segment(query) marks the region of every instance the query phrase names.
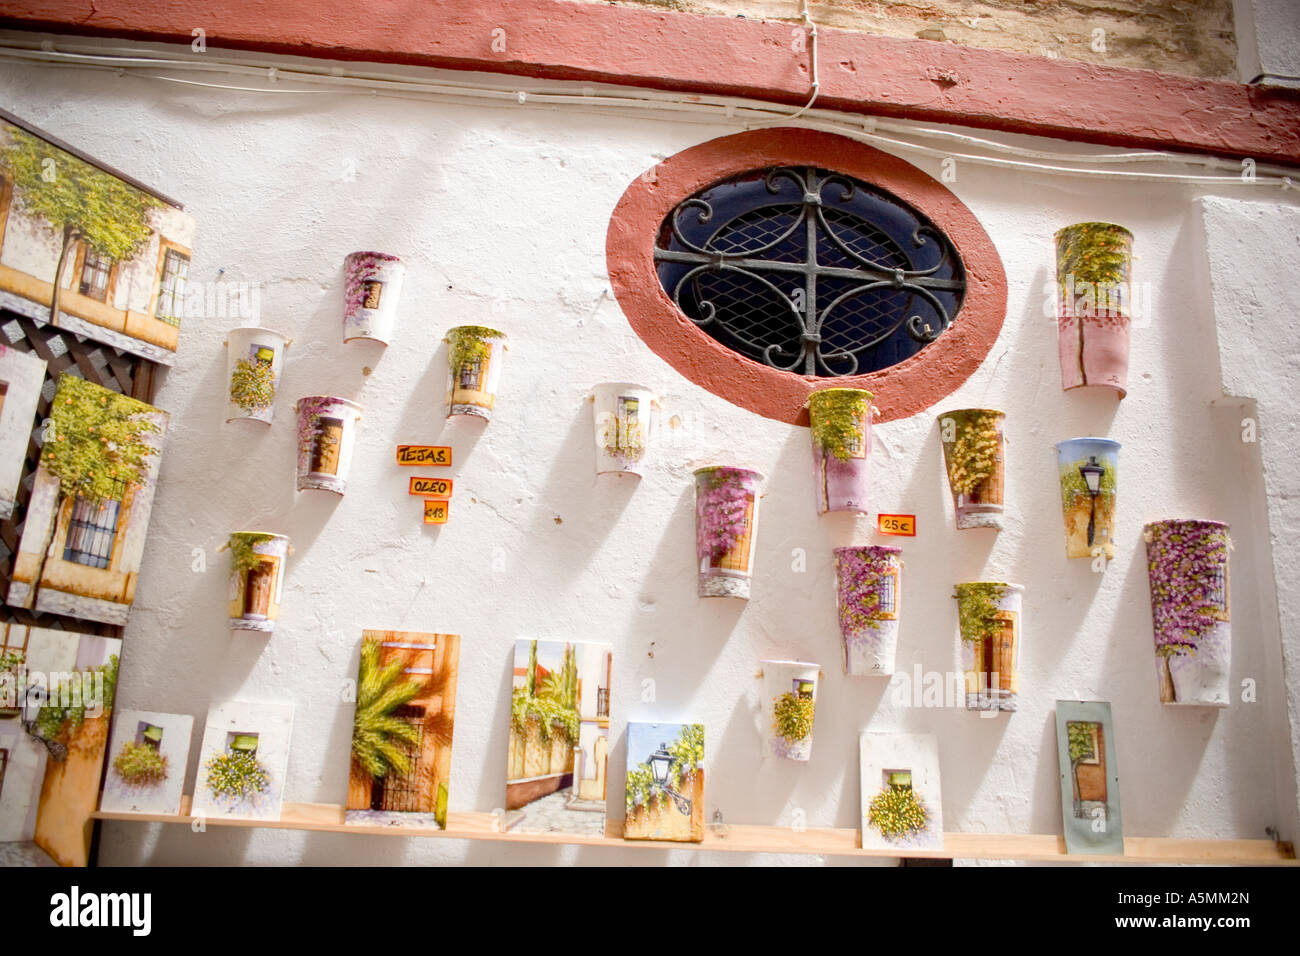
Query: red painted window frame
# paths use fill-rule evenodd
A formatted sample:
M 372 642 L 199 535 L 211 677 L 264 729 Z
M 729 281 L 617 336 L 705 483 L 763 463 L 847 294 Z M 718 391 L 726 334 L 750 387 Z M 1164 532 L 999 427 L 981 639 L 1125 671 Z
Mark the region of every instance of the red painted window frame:
M 805 403 L 811 391 L 831 386 L 864 388 L 872 392 L 883 422 L 913 416 L 953 393 L 986 359 L 1001 329 L 1006 310 L 1007 284 L 1001 261 L 991 240 L 972 212 L 942 184 L 901 159 L 842 136 L 794 127 L 778 127 L 721 137 L 675 154 L 634 180 L 615 207 L 607 232 L 606 258 L 613 291 L 629 323 L 650 348 L 689 380 L 738 406 L 784 423 L 807 424 Z M 712 184 L 739 173 L 778 165 L 811 165 L 841 172 L 882 188 L 926 215 L 955 244 L 966 271 L 967 291 L 953 325 L 935 341 L 902 363 L 867 374 L 834 378 L 806 376 L 771 368 L 730 350 L 691 322 L 663 291 L 655 268 L 654 247 L 662 221 L 678 203 Z

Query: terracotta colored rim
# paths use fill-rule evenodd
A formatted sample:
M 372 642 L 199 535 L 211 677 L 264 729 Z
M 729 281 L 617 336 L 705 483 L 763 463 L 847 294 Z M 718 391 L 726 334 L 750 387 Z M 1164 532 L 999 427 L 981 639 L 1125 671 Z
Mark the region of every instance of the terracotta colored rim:
M 611 282 L 619 304 L 634 330 L 657 354 L 688 379 L 732 403 L 769 418 L 793 424 L 808 424 L 805 406 L 811 392 L 831 386 L 869 390 L 883 422 L 915 415 L 951 393 L 980 366 L 1000 332 L 1006 306 L 1006 278 L 994 245 L 973 214 L 943 185 L 901 159 L 842 136 L 790 127 L 745 132 L 716 139 L 677 153 L 633 181 L 617 204 L 607 232 L 606 255 Z M 654 248 L 661 222 L 678 203 L 712 184 L 741 173 L 780 165 L 808 165 L 834 170 L 878 186 L 914 207 L 951 239 L 966 270 L 967 287 L 962 306 L 952 326 L 933 343 L 902 363 L 873 373 L 834 379 L 804 376 L 767 367 L 727 348 L 694 325 L 663 291 L 655 268 Z

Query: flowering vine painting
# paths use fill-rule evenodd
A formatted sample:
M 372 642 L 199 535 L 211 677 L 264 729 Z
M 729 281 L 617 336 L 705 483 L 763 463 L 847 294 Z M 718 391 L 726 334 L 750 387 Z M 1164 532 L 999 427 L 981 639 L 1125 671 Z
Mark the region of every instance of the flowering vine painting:
M 460 645 L 460 635 L 371 630 L 362 631 L 352 739 L 346 823 L 357 824 L 446 828 Z
M 516 642 L 513 663 L 506 792 L 506 828 L 517 832 L 556 832 L 601 836 L 605 835 L 612 665 L 611 644 L 521 639 Z
M 871 444 L 871 423 L 875 410 L 871 403 L 872 392 L 858 389 L 832 388 L 817 391 L 810 395 L 808 403 L 818 514 L 830 511 L 848 511 L 862 513 L 868 512 L 869 477 L 868 473 Z
M 1160 699 L 1163 703 L 1226 707 L 1229 703 L 1231 643 L 1228 559 L 1230 544 L 1228 524 L 1209 520 L 1185 519 L 1153 522 L 1144 528 Z
M 704 834 L 704 757 L 705 729 L 703 724 L 629 722 L 627 731 L 628 749 L 626 789 L 626 814 L 623 835 L 627 840 L 659 840 L 683 842 L 702 842 Z
M 173 366 L 183 317 L 205 314 L 202 295 L 187 298 L 187 280 L 196 223 L 179 204 L 58 141 L 16 117 L 0 112 L 0 180 L 9 194 L 0 211 L 0 307 L 159 363 Z
M 507 337 L 504 332 L 483 326 L 459 326 L 448 330 L 445 340 L 448 346 L 448 377 L 445 403 L 447 416 L 469 416 L 489 420 L 493 413 L 502 364 L 507 345 Z
M 344 342 L 366 339 L 389 345 L 396 325 L 396 314 L 406 267 L 399 257 L 379 252 L 363 251 L 349 254 L 344 260 Z
M 10 622 L 0 625 L 0 750 L 4 754 L 3 779 L 0 783 L 0 843 L 24 844 L 31 848 L 31 857 L 65 866 L 84 866 L 88 863 L 92 833 L 91 816 L 96 806 L 113 713 L 122 640 L 57 629 L 32 627 Z
M 109 764 L 99 809 L 104 812 L 179 815 L 191 743 L 193 716 L 134 710 L 118 710 L 108 753 Z
M 835 548 L 838 618 L 844 653 L 844 673 L 849 676 L 887 676 L 893 674 L 898 636 L 899 613 L 901 602 L 901 549 L 893 546 L 859 546 Z
M 957 529 L 984 528 L 1001 529 L 1004 506 L 1005 462 L 1005 442 L 1003 432 L 1005 413 L 989 409 L 963 409 L 943 413 L 938 418 L 947 474 L 956 514 Z
M 168 415 L 152 406 L 65 372 L 59 378 L 43 443 L 7 598 L 9 605 L 120 625 L 127 622 L 142 562 Z
M 231 571 L 228 592 L 228 615 L 232 629 L 270 633 L 274 631 L 283 594 L 284 567 L 290 549 L 288 536 L 265 532 L 243 531 L 230 534 L 227 545 L 231 556 Z
M 280 820 L 294 707 L 291 703 L 231 701 L 212 705 L 209 709 L 201 750 L 192 808 L 194 815 L 255 820 Z
M 714 466 L 699 469 L 694 473 L 696 496 L 696 536 L 698 571 L 698 593 L 700 597 L 733 597 L 749 599 L 762 476 L 758 472 L 736 467 Z
M 1021 633 L 1022 586 L 1000 582 L 965 582 L 956 585 L 962 666 L 965 672 L 966 708 L 972 710 L 1013 711 L 1017 709 L 1018 684 L 1018 663 L 1022 638 Z
M 1057 700 L 1056 705 L 1056 729 L 1065 843 L 1069 853 L 1107 854 L 1123 855 L 1124 847 L 1119 791 L 1119 774 L 1110 704 L 1102 701 L 1071 701 Z
M 811 758 L 816 699 L 821 669 L 817 663 L 784 660 L 765 660 L 761 662 L 763 681 L 763 755 L 798 761 L 807 761 Z
M 346 399 L 328 396 L 309 396 L 298 400 L 297 467 L 297 490 L 317 489 L 343 495 L 347 486 L 347 477 L 353 453 L 357 425 L 361 416 L 361 406 Z
M 1055 234 L 1057 281 L 1060 295 L 1058 309 L 1058 343 L 1063 389 L 1101 386 L 1113 389 L 1121 400 L 1126 394 L 1131 318 L 1132 233 L 1124 227 L 1104 222 L 1085 222 L 1065 227 Z
M 270 424 L 273 419 L 273 404 L 279 385 L 289 339 L 279 332 L 255 327 L 241 327 L 230 330 L 227 335 L 228 408 L 226 421 L 247 420 Z
M 865 733 L 860 734 L 860 769 L 862 812 L 861 830 L 863 849 L 898 850 L 941 850 L 943 846 L 943 823 L 937 736 L 927 734 Z

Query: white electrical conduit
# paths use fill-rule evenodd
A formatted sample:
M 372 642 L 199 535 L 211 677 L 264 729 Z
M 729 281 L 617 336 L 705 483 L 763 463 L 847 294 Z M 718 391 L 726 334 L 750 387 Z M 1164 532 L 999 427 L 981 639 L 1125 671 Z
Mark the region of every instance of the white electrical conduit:
M 731 97 L 682 95 L 649 90 L 624 91 L 605 89 L 598 94 L 591 88 L 530 91 L 451 81 L 399 78 L 312 65 L 262 66 L 206 53 L 198 57 L 141 56 L 134 50 L 87 53 L 54 51 L 47 42 L 39 49 L 15 45 L 0 45 L 0 59 L 141 75 L 165 82 L 244 93 L 303 95 L 337 93 L 341 87 L 350 92 L 424 101 L 435 99 L 471 104 L 487 99 L 500 103 L 541 104 L 573 108 L 577 111 L 644 119 L 646 110 L 671 113 L 673 120 L 714 125 L 732 120 L 747 128 L 799 120 L 801 126 L 833 132 L 864 142 L 973 164 L 1074 176 L 1221 185 L 1273 186 L 1300 192 L 1287 167 L 1257 164 L 1253 182 L 1241 177 L 1242 164 L 1212 156 L 1156 151 L 1117 153 L 1062 153 L 1031 149 L 961 133 L 871 117 L 853 119 L 835 111 L 819 110 L 807 116 L 819 93 L 814 28 L 811 19 L 813 93 L 808 103 L 793 112 L 774 104 Z M 163 75 L 160 70 L 222 73 L 265 78 L 276 84 L 282 79 L 330 87 L 305 89 L 235 86 Z M 1218 176 L 1094 169 L 1056 163 L 1109 164 L 1154 162 L 1232 170 L 1234 174 Z M 1048 162 L 1044 163 L 952 151 L 880 135 L 874 130 L 944 140 Z

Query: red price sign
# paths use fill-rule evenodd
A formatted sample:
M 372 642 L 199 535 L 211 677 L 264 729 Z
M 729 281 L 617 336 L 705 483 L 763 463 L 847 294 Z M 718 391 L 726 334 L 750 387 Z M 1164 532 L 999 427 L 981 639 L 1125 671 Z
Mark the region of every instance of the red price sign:
M 424 524 L 442 524 L 448 521 L 449 501 L 426 499 L 424 503 Z
M 438 466 L 450 466 L 452 462 L 452 447 L 445 446 L 399 445 L 396 452 L 398 465 L 407 466 L 433 465 Z
M 449 499 L 452 493 L 453 483 L 450 479 L 420 476 L 411 476 L 409 483 L 408 494 L 432 498 Z
M 915 515 L 893 514 L 878 514 L 877 526 L 880 533 L 889 535 L 916 536 L 916 520 Z

